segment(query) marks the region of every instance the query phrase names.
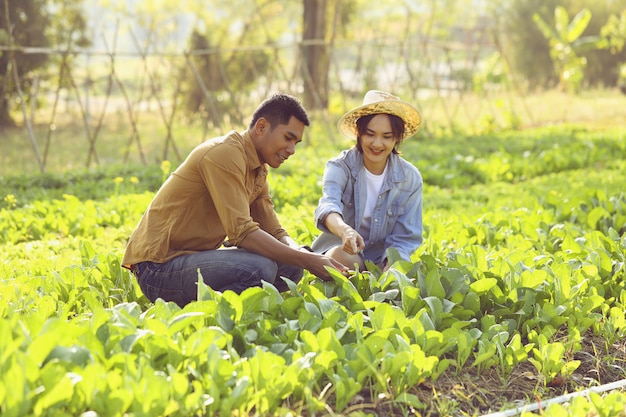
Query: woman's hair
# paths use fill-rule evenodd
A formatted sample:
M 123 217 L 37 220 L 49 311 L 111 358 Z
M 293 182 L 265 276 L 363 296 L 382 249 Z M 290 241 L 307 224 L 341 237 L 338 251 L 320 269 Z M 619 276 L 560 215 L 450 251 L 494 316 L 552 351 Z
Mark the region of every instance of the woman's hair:
M 391 153 L 399 154 L 398 147 L 404 136 L 405 130 L 405 124 L 402 118 L 389 114 L 385 114 L 388 116 L 392 131 L 393 137 L 397 140 Z M 356 147 L 358 151 L 362 152 L 360 137 L 367 132 L 367 128 L 372 118 L 378 114 L 370 114 L 361 117 L 356 121 L 357 135 L 357 140 Z
M 262 117 L 266 119 L 270 124 L 272 129 L 281 124 L 288 124 L 292 116 L 296 118 L 306 126 L 309 126 L 310 122 L 306 111 L 302 105 L 295 97 L 285 94 L 274 94 L 261 103 L 254 112 L 248 129 L 252 129 L 258 120 Z

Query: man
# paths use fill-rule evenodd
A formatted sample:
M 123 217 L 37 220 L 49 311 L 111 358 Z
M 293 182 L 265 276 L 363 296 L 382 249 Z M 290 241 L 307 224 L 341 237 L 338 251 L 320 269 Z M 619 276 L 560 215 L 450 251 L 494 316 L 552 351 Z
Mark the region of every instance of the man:
M 331 279 L 326 267 L 334 268 L 346 273 L 347 267 L 324 255 L 317 254 L 297 245 L 280 224 L 271 199 L 266 178 L 268 165 L 276 169 L 295 152 L 295 147 L 302 139 L 304 128 L 310 124 L 307 113 L 297 99 L 285 94 L 277 94 L 265 100 L 255 111 L 247 130 L 241 133 L 232 131 L 224 136 L 211 139 L 197 146 L 165 182 L 154 197 L 128 242 L 122 264 L 133 272 L 143 293 L 153 302 L 158 298 L 183 306 L 197 299 L 198 271 L 208 286 L 217 291 L 232 290 L 239 293 L 249 287 L 261 285 L 261 281 L 272 283 L 280 290 L 287 289 L 281 275 L 295 282 L 300 280 L 305 268 L 321 279 Z

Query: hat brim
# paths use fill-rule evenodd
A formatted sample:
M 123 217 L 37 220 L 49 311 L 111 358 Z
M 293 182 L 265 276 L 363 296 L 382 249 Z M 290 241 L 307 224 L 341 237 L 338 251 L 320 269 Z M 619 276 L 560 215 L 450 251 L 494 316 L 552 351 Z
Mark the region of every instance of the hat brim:
M 374 114 L 391 114 L 399 117 L 404 121 L 405 127 L 405 133 L 403 139 L 411 137 L 418 131 L 421 124 L 421 115 L 417 108 L 406 102 L 399 100 L 386 100 L 361 106 L 349 111 L 340 118 L 337 124 L 338 130 L 345 136 L 352 139 L 357 139 L 356 121 L 363 116 Z

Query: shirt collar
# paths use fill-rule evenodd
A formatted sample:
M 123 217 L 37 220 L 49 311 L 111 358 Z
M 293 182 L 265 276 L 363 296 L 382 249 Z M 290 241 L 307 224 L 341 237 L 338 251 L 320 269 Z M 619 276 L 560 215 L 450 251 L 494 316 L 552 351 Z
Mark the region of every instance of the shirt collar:
M 257 170 L 257 175 L 264 174 L 266 175 L 268 170 L 266 164 L 261 164 L 253 141 L 250 134 L 248 130 L 242 133 L 243 139 L 244 149 L 246 153 L 248 164 L 249 169 L 252 171 Z
M 399 182 L 406 180 L 407 176 L 400 162 L 400 156 L 397 154 L 391 153 L 388 159 L 388 165 L 386 168 L 388 172 L 386 181 Z M 363 167 L 364 170 L 363 158 L 362 154 L 354 147 L 348 152 L 353 153 L 351 157 L 355 161 L 352 166 L 353 176 L 356 178 Z
M 388 159 L 388 163 L 389 175 L 393 182 L 401 182 L 406 180 L 407 176 L 405 171 L 402 166 L 400 162 L 400 156 L 397 154 L 391 153 Z

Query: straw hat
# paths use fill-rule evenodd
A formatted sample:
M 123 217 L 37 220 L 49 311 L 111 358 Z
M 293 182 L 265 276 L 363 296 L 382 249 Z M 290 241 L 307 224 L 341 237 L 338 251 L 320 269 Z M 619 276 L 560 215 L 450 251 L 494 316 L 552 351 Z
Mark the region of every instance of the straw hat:
M 404 121 L 405 127 L 405 134 L 402 139 L 408 138 L 415 134 L 419 128 L 421 123 L 421 117 L 419 111 L 412 105 L 391 94 L 382 91 L 374 90 L 370 90 L 365 94 L 362 105 L 349 111 L 340 118 L 337 125 L 340 132 L 347 137 L 353 139 L 357 138 L 356 121 L 363 116 L 374 114 L 391 114 L 399 117 Z

